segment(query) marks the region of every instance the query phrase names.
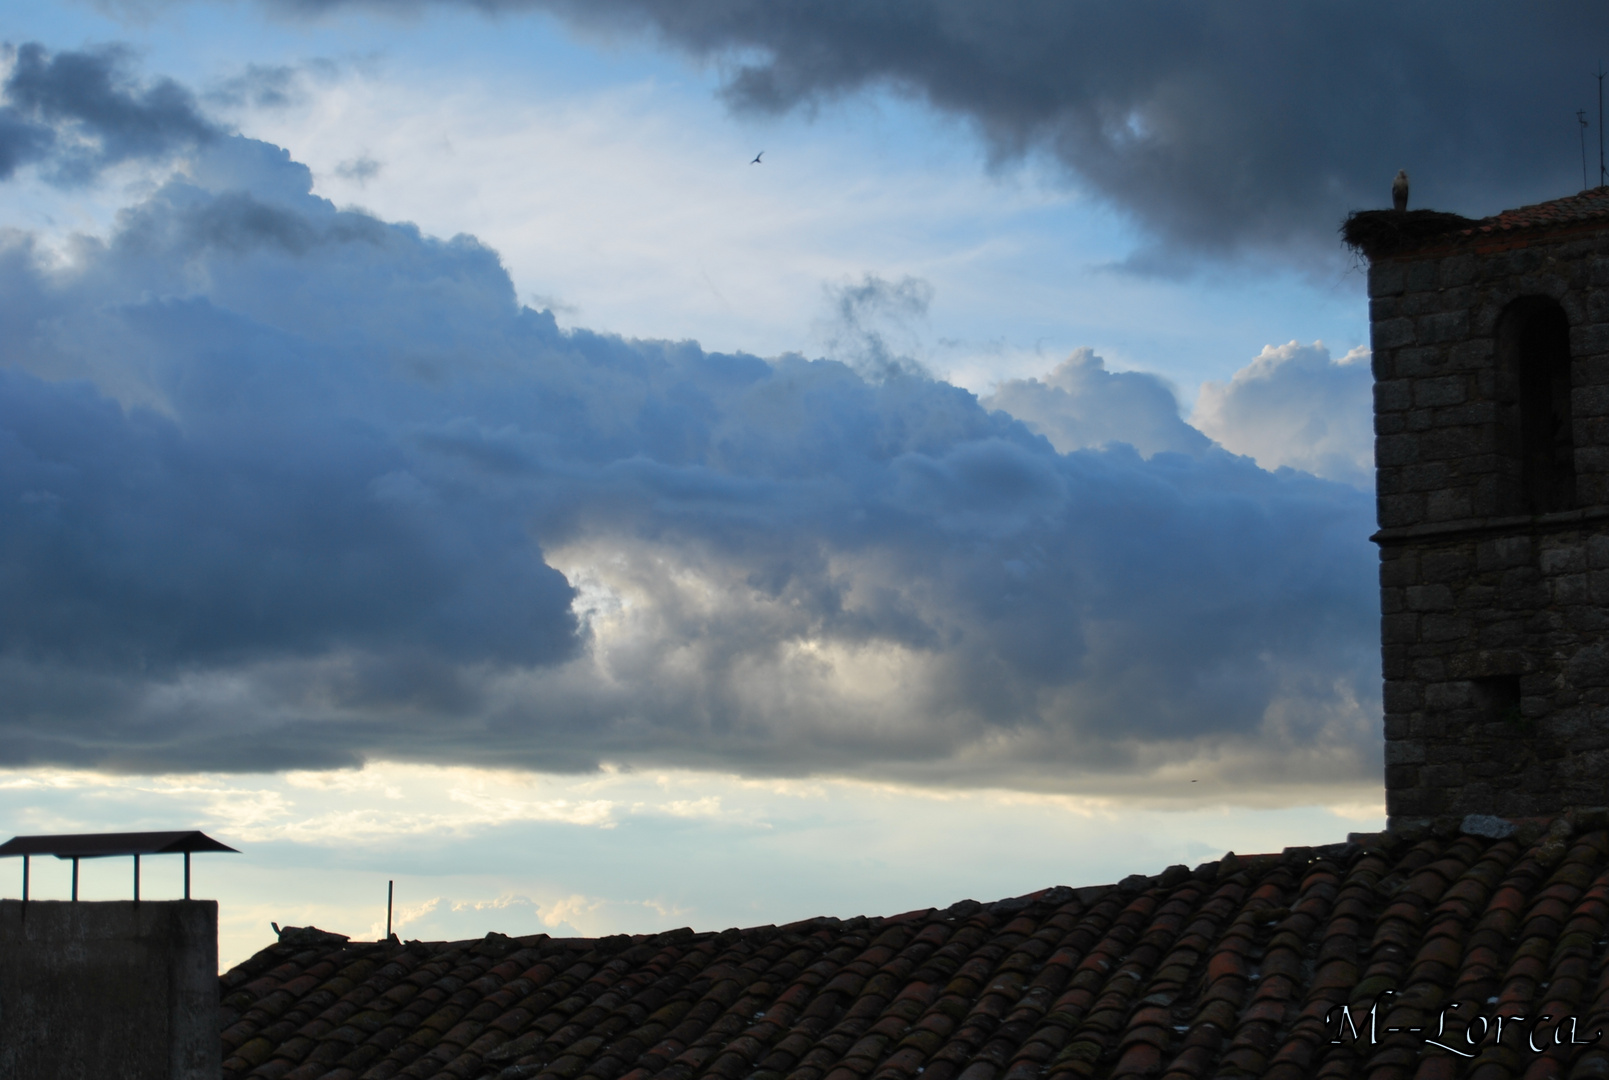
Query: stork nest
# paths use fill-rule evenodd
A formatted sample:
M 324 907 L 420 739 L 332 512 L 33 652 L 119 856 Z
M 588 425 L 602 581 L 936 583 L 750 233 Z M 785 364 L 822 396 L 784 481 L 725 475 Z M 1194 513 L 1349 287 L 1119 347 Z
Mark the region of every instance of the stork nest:
M 1363 210 L 1350 213 L 1340 228 L 1343 242 L 1371 259 L 1421 247 L 1430 242 L 1476 226 L 1479 222 L 1456 214 L 1425 209 L 1407 211 L 1385 210 Z

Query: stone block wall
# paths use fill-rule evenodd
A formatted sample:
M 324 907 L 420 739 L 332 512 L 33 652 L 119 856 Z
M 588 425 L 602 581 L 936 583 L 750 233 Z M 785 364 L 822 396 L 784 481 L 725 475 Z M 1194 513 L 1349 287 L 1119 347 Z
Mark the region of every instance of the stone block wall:
M 1609 805 L 1609 225 L 1596 228 L 1375 258 L 1369 272 L 1374 372 L 1388 814 L 1393 827 L 1443 816 L 1482 813 L 1511 817 L 1550 815 L 1575 807 Z M 1512 301 L 1526 297 L 1546 297 L 1560 305 L 1569 323 L 1570 429 L 1574 444 L 1574 496 L 1568 508 L 1545 513 L 1523 512 L 1521 468 L 1504 402 L 1513 395 L 1498 344 L 1499 318 Z
M 1534 534 L 1467 536 L 1382 546 L 1382 627 L 1388 811 L 1394 824 L 1473 812 L 1509 818 L 1554 815 L 1570 808 L 1609 805 L 1609 560 L 1609 535 L 1586 528 Z

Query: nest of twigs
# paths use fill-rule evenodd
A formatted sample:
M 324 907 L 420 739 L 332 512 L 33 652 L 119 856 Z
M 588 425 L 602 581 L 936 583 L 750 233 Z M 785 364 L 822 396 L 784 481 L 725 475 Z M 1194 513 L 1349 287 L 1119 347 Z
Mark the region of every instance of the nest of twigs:
M 1344 243 L 1371 259 L 1423 246 L 1430 242 L 1478 225 L 1476 221 L 1451 213 L 1422 209 L 1405 211 L 1387 210 L 1371 210 L 1355 211 L 1348 215 L 1340 230 Z

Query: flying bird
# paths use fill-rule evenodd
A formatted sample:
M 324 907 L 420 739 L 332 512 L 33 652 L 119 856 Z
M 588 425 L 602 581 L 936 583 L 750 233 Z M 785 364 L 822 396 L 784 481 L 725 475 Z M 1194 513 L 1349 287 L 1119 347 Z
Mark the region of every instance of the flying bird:
M 749 164 L 757 164 L 762 163 L 761 159 L 765 151 L 761 150 L 756 156 Z
M 1392 184 L 1392 194 L 1393 206 L 1396 211 L 1402 212 L 1407 209 L 1409 193 L 1409 177 L 1405 170 L 1399 170 Z

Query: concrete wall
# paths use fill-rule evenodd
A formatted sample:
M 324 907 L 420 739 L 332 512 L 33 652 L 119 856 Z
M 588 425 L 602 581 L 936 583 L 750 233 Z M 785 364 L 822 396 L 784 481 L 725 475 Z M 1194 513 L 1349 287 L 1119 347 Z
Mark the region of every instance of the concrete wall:
M 143 901 L 85 902 L 0 900 L 0 1077 L 64 1080 L 217 1080 L 221 1073 L 218 1021 L 217 906 L 215 901 Z
M 1511 817 L 1553 815 L 1575 807 L 1609 805 L 1609 448 L 1609 230 L 1580 232 L 1375 260 L 1369 279 L 1374 356 L 1388 815 L 1393 826 L 1474 812 Z M 1574 498 L 1570 509 L 1527 514 L 1515 490 L 1521 476 L 1504 387 L 1497 338 L 1499 316 L 1511 301 L 1536 295 L 1558 301 L 1569 321 Z

